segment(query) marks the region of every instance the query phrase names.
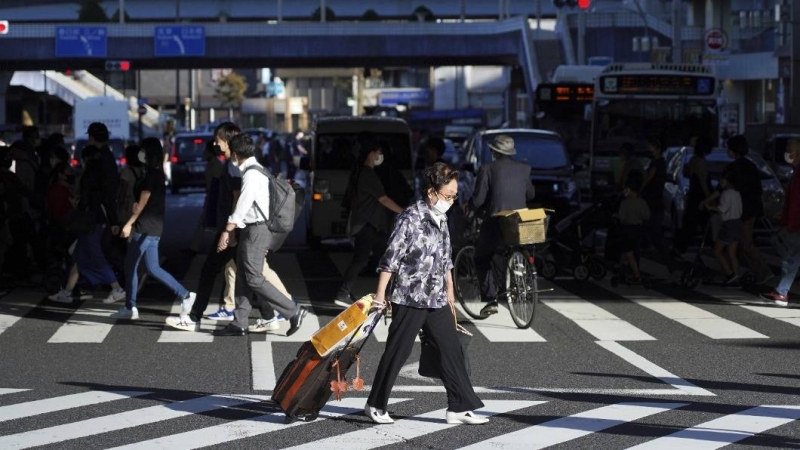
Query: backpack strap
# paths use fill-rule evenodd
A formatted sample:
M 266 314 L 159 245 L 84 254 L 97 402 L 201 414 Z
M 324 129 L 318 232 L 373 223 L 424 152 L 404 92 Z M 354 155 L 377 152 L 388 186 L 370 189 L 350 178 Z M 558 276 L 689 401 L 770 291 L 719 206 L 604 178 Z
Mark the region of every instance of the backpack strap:
M 272 181 L 271 176 L 263 166 L 256 165 L 252 165 L 242 170 L 242 178 L 248 170 L 253 169 L 260 173 L 266 177 L 269 183 L 273 182 Z M 261 209 L 256 201 L 254 199 L 253 204 L 259 213 L 261 214 L 265 221 L 265 223 L 269 221 L 265 213 Z M 272 200 L 271 195 L 270 193 L 270 200 Z

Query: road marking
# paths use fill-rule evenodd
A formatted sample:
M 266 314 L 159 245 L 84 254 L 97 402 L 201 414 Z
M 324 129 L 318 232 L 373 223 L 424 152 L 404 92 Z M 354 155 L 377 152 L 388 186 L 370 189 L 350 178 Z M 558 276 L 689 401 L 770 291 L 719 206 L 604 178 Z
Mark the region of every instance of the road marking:
M 621 358 L 639 369 L 689 395 L 710 396 L 717 396 L 711 392 L 697 386 L 673 374 L 649 361 L 618 343 L 609 341 L 598 341 L 597 344 Z
M 569 319 L 601 341 L 647 341 L 656 339 L 640 329 L 592 303 L 584 300 L 574 298 L 558 299 L 548 298 L 540 301 Z
M 110 317 L 119 307 L 94 305 L 95 306 L 82 306 L 70 316 L 68 320 L 58 328 L 58 329 L 50 338 L 47 343 L 102 343 L 111 331 L 117 320 Z
M 114 450 L 124 450 L 141 449 L 145 450 L 156 449 L 172 450 L 200 448 L 261 435 L 294 427 L 317 422 L 309 422 L 297 421 L 290 424 L 285 424 L 285 416 L 281 411 L 210 427 L 186 432 L 115 448 Z M 332 403 L 324 406 L 320 414 L 320 419 L 328 419 L 356 413 L 363 410 L 365 399 L 361 398 L 346 398 L 339 402 Z M 390 399 L 390 404 L 409 400 L 407 399 Z
M 670 298 L 638 295 L 623 295 L 626 299 L 668 318 L 712 339 L 745 339 L 768 338 L 768 337 L 751 329 L 724 318 L 698 307 L 682 301 Z
M 29 391 L 31 389 L 24 389 L 4 388 L 0 388 L 0 395 L 11 394 L 21 392 Z
M 38 302 L 34 304 L 24 303 L 21 301 L 24 296 L 22 292 L 12 292 L 6 296 L 0 304 L 0 334 L 7 330 L 31 311 L 38 306 Z M 16 299 L 16 296 L 20 298 L 20 302 L 11 299 L 9 297 Z
M 272 346 L 271 341 L 252 341 L 251 346 L 252 390 L 271 390 L 277 385 L 274 364 Z
M 775 306 L 742 305 L 740 305 L 741 307 L 752 311 L 770 318 L 776 319 L 792 325 L 800 327 L 800 309 L 794 308 L 787 308 Z
M 621 403 L 602 407 L 557 419 L 509 433 L 462 448 L 462 449 L 480 449 L 489 448 L 506 450 L 511 449 L 529 450 L 534 449 L 540 449 L 566 442 L 619 425 L 687 405 L 686 403 L 654 403 Z
M 531 328 L 523 329 L 517 328 L 513 321 L 507 308 L 500 306 L 498 314 L 493 314 L 482 320 L 470 320 L 473 326 L 491 342 L 547 342 L 544 338 Z M 463 317 L 469 317 L 459 302 L 456 306 L 458 310 Z
M 94 391 L 80 393 L 4 406 L 0 407 L 0 422 L 12 420 L 80 407 L 98 404 L 122 399 L 126 399 L 150 394 L 150 392 L 132 391 L 118 391 L 114 392 Z
M 0 447 L 4 450 L 21 449 L 61 442 L 163 421 L 247 403 L 251 403 L 266 400 L 266 396 L 229 396 L 213 395 L 186 401 L 164 404 L 86 420 L 10 435 L 0 436 Z
M 735 414 L 727 415 L 633 447 L 630 449 L 645 450 L 672 450 L 676 449 L 689 450 L 711 450 L 720 448 L 774 428 L 791 422 L 800 418 L 800 406 L 794 405 L 771 406 L 765 405 L 749 409 Z
M 349 450 L 366 450 L 396 444 L 404 443 L 408 445 L 406 441 L 458 426 L 457 424 L 448 424 L 445 420 L 446 408 L 411 417 L 397 420 L 389 432 L 383 427 L 371 427 L 289 448 L 293 450 L 325 450 L 333 448 L 345 448 Z M 485 407 L 476 411 L 476 415 L 489 417 L 545 403 L 544 401 L 485 400 Z
M 415 362 L 404 365 L 400 371 L 398 375 L 415 381 L 421 381 L 429 383 L 441 384 L 440 380 L 438 379 L 421 376 L 418 372 L 419 368 L 419 362 Z
M 302 270 L 296 258 L 295 254 L 283 254 L 278 253 L 270 256 L 271 267 L 277 271 L 280 267 L 281 281 L 285 283 L 286 287 L 290 294 L 296 299 L 309 299 L 308 291 L 302 274 Z M 311 336 L 320 328 L 320 322 L 318 317 L 309 309 L 307 314 L 299 330 L 291 336 L 284 336 L 290 325 L 288 320 L 280 322 L 281 329 L 266 334 L 267 341 L 286 342 L 304 342 L 310 340 Z M 287 280 L 303 280 L 300 282 L 286 285 Z

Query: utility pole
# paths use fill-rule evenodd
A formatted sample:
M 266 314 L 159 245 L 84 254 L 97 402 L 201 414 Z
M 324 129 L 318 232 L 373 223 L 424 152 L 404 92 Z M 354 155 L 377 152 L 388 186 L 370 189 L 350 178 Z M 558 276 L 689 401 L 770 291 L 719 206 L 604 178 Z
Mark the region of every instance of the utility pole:
M 43 115 L 42 113 L 43 121 L 42 119 L 43 128 L 42 132 L 49 134 L 47 130 L 48 123 L 47 108 L 47 99 L 48 95 L 47 84 L 47 70 L 43 70 L 43 80 L 44 86 L 43 101 L 42 105 L 43 109 Z
M 541 20 L 541 14 L 542 16 L 541 7 L 541 0 L 536 0 L 536 23 L 537 27 L 536 32 L 536 39 L 540 38 Z
M 672 0 L 672 32 L 673 36 L 672 41 L 672 63 L 681 63 L 683 59 L 682 54 L 682 31 L 681 8 L 681 0 Z
M 180 94 L 180 69 L 176 69 L 175 74 L 176 80 L 175 103 L 175 119 L 176 129 L 180 122 L 180 111 L 181 107 Z M 180 0 L 176 0 L 176 22 L 180 22 Z
M 586 65 L 585 48 L 586 22 L 586 11 L 582 9 L 579 9 L 578 14 L 578 31 L 577 54 L 577 61 L 579 65 Z
M 141 71 L 139 68 L 137 71 L 137 81 L 136 79 L 137 87 L 137 99 L 140 106 L 142 105 L 141 100 L 142 96 L 141 89 L 142 85 L 141 78 Z M 138 113 L 138 133 L 139 141 L 141 142 L 143 135 L 143 130 L 142 115 Z
M 119 0 L 119 23 L 124 25 L 125 21 L 124 17 L 125 15 L 125 0 Z
M 320 12 L 321 22 L 324 23 L 326 22 L 326 4 L 325 0 L 320 0 Z

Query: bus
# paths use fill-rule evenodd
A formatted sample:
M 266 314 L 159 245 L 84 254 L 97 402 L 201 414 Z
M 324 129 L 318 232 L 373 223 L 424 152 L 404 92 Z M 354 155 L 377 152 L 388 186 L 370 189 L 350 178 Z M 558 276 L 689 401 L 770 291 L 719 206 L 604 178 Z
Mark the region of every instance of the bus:
M 718 83 L 710 67 L 690 64 L 614 63 L 605 67 L 596 82 L 592 110 L 592 127 L 590 157 L 592 199 L 600 199 L 617 190 L 621 169 L 620 151 L 623 144 L 630 143 L 646 168 L 648 156 L 646 148 L 646 139 L 657 136 L 667 147 L 692 146 L 697 136 L 707 136 L 717 140 L 719 126 L 717 105 Z
M 539 84 L 536 89 L 534 107 L 535 127 L 557 133 L 563 141 L 572 162 L 580 170 L 575 174 L 578 187 L 583 191 L 589 191 L 589 172 L 581 169 L 588 168 L 590 149 L 591 125 L 591 105 L 593 101 L 595 80 L 604 67 L 594 66 L 558 66 L 551 82 Z

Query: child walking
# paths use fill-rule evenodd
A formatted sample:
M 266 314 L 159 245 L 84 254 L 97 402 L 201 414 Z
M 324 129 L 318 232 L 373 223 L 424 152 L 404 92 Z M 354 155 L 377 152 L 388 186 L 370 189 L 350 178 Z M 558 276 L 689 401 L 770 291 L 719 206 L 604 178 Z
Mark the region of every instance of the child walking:
M 722 192 L 718 206 L 706 206 L 710 210 L 715 211 L 721 214 L 722 224 L 716 238 L 714 249 L 714 254 L 726 277 L 723 284 L 727 286 L 735 284 L 739 279 L 739 266 L 737 256 L 737 248 L 743 232 L 742 211 L 742 202 L 740 194 L 733 183 L 731 174 L 727 173 L 721 181 Z
M 627 265 L 630 269 L 633 277 L 628 281 L 634 283 L 641 282 L 641 277 L 636 256 L 643 231 L 643 225 L 650 220 L 650 210 L 645 200 L 640 197 L 640 191 L 642 184 L 641 176 L 637 173 L 627 178 L 624 193 L 625 197 L 620 204 L 618 211 L 618 218 L 621 226 L 619 235 L 620 263 L 623 267 Z

